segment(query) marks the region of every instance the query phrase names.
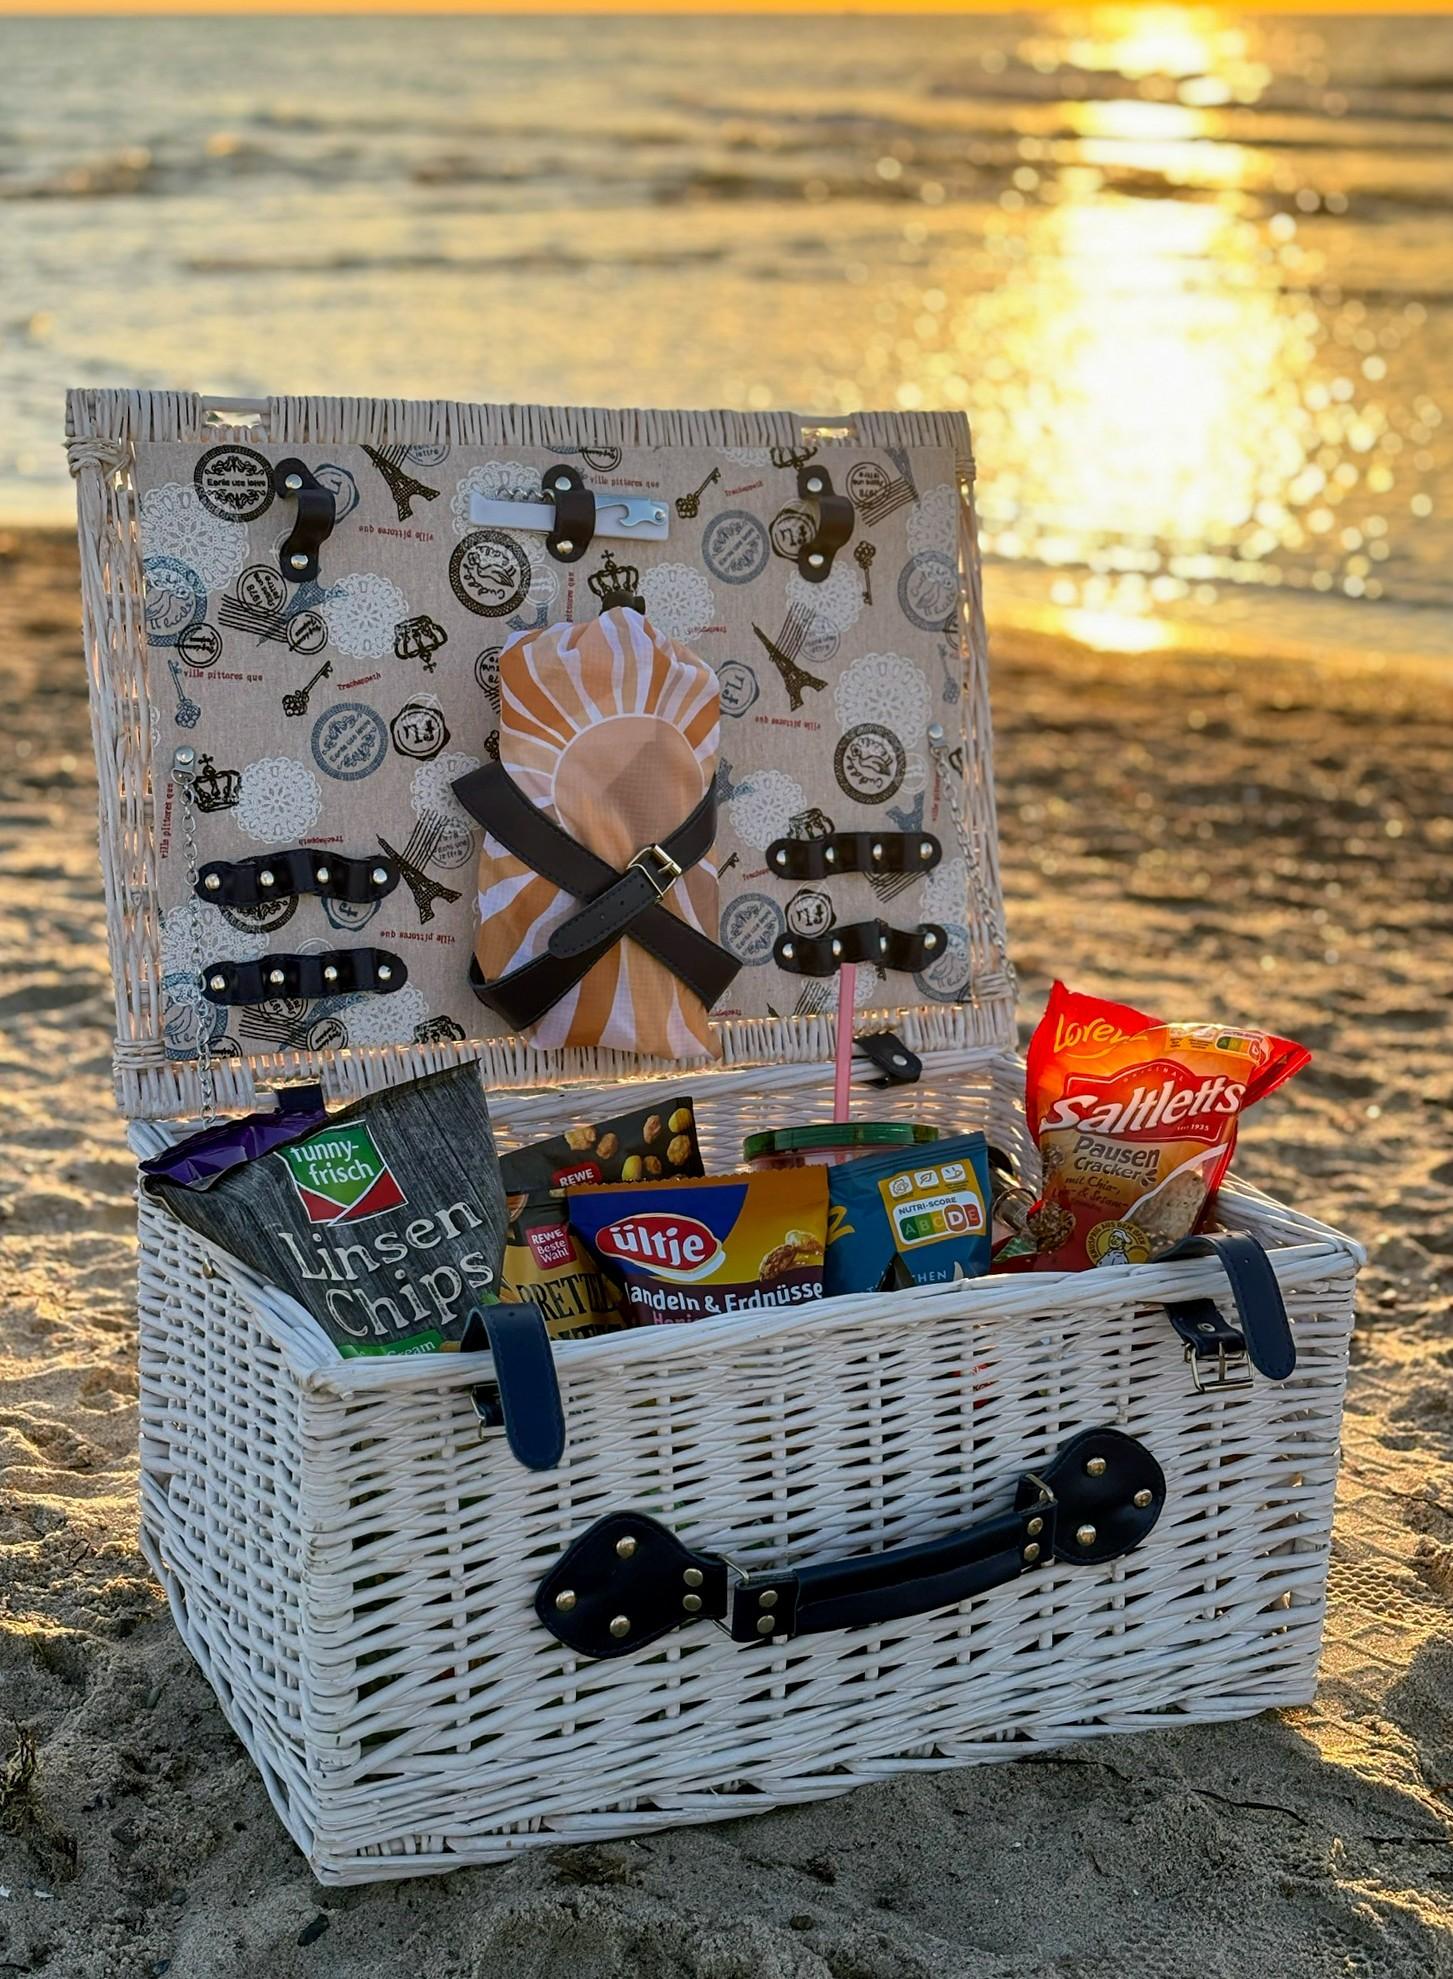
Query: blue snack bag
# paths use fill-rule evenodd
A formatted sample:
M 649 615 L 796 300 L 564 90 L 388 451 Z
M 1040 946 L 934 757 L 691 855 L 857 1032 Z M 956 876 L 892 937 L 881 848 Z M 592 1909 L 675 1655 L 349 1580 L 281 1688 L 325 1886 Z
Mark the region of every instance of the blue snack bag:
M 988 1150 L 984 1134 L 975 1131 L 919 1149 L 896 1150 L 843 1163 L 829 1170 L 829 1221 L 823 1293 L 831 1296 L 984 1275 L 989 1269 L 991 1250 Z

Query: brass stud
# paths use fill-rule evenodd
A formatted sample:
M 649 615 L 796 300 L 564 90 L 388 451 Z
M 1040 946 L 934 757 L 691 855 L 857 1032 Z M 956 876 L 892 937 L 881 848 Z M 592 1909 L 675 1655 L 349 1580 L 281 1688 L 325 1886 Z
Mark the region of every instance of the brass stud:
M 759 1618 L 756 1624 L 756 1631 L 759 1635 L 768 1636 L 775 1632 L 776 1624 L 774 1618 L 768 1614 Z
M 683 1574 L 684 1583 L 691 1588 L 698 1588 L 704 1584 L 704 1573 L 697 1567 L 688 1567 Z
M 778 1603 L 778 1592 L 773 1589 L 769 1589 L 759 1594 L 758 1599 L 758 1607 L 765 1609 L 773 1609 Z
M 689 1593 L 683 1597 L 682 1605 L 685 1611 L 692 1614 L 698 1613 L 703 1605 L 702 1596 L 693 1593 Z
M 1106 1461 L 1102 1456 L 1089 1458 L 1085 1466 L 1086 1474 L 1092 1477 L 1099 1477 L 1104 1475 L 1107 1467 Z
M 633 1557 L 637 1550 L 638 1540 L 634 1537 L 628 1535 L 620 1538 L 616 1543 L 615 1550 L 618 1557 L 623 1560 L 627 1560 Z
M 1022 1557 L 1027 1563 L 1032 1563 L 1040 1557 L 1041 1548 L 1037 1542 L 1032 1541 L 1024 1547 Z
M 309 560 L 307 555 L 301 552 L 292 554 L 289 560 L 291 568 L 302 571 L 307 568 Z
M 386 964 L 380 964 L 377 969 L 377 977 L 380 982 L 386 982 L 392 979 L 393 970 L 390 965 Z
M 1138 1509 L 1146 1509 L 1153 1501 L 1153 1494 L 1149 1488 L 1142 1488 L 1134 1493 L 1133 1502 Z
M 268 975 L 268 982 L 276 987 L 284 984 L 286 980 L 285 972 L 280 967 L 270 971 Z
M 618 1639 L 623 1637 L 629 1633 L 631 1626 L 629 1617 L 622 1615 L 618 1615 L 609 1622 L 609 1631 L 612 1636 Z
M 1036 1516 L 1027 1521 L 1026 1530 L 1031 1537 L 1039 1536 L 1043 1529 L 1043 1517 Z
M 1095 1526 L 1087 1522 L 1079 1526 L 1076 1531 L 1076 1540 L 1081 1547 L 1088 1548 L 1096 1543 L 1097 1531 Z
M 573 1610 L 577 1603 L 577 1596 L 573 1590 L 566 1589 L 557 1594 L 554 1605 L 558 1611 L 567 1612 Z
M 213 873 L 207 875 L 204 881 L 204 886 L 210 891 L 220 890 L 221 880 L 219 875 Z
M 226 978 L 220 974 L 214 974 L 208 980 L 209 987 L 216 992 L 220 992 L 226 988 Z
M 327 884 L 331 876 L 329 867 L 325 864 L 317 868 L 315 874 L 315 881 L 319 884 Z

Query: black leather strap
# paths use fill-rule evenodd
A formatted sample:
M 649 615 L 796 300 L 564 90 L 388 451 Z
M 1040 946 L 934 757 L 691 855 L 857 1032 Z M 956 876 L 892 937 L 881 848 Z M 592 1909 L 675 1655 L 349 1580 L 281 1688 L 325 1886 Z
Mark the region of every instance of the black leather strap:
M 1166 1499 L 1165 1475 L 1146 1447 L 1118 1430 L 1103 1426 L 1074 1437 L 1043 1470 L 1020 1478 L 1011 1510 L 923 1543 L 789 1570 L 752 1572 L 720 1554 L 688 1548 L 669 1528 L 640 1511 L 607 1514 L 571 1544 L 537 1589 L 535 1611 L 547 1629 L 576 1653 L 596 1659 L 625 1655 L 698 1618 L 718 1622 L 740 1643 L 764 1642 L 840 1628 L 876 1625 L 957 1604 L 1047 1564 L 1100 1564 L 1131 1551 L 1153 1529 Z
M 292 456 L 279 461 L 273 469 L 275 492 L 282 499 L 297 502 L 293 527 L 278 549 L 279 570 L 287 583 L 315 582 L 319 575 L 319 555 L 321 546 L 331 534 L 336 522 L 336 496 L 334 490 L 322 484 L 301 459 Z
M 200 981 L 205 999 L 220 1006 L 258 1004 L 281 998 L 312 1000 L 365 991 L 383 995 L 395 993 L 408 982 L 408 969 L 402 958 L 388 951 L 368 947 L 292 954 L 271 954 L 253 962 L 219 961 L 205 966 Z
M 882 1073 L 881 1077 L 864 1081 L 869 1088 L 876 1088 L 917 1083 L 922 1073 L 922 1060 L 891 1030 L 854 1037 L 854 1052 L 868 1059 Z
M 834 974 L 844 962 L 873 962 L 890 971 L 919 972 L 947 952 L 948 932 L 939 924 L 925 923 L 911 929 L 896 930 L 880 919 L 838 926 L 822 936 L 808 937 L 786 931 L 774 944 L 774 960 L 785 973 L 816 977 Z
M 236 861 L 211 861 L 200 868 L 194 890 L 197 897 L 222 905 L 252 907 L 303 893 L 362 905 L 383 899 L 397 887 L 401 875 L 395 859 L 380 855 L 348 858 L 315 848 L 298 847 Z
M 482 1426 L 493 1427 L 502 1422 L 511 1452 L 523 1466 L 536 1470 L 551 1470 L 559 1464 L 565 1448 L 565 1423 L 551 1345 L 539 1308 L 530 1302 L 474 1308 L 469 1315 L 461 1351 L 490 1350 L 494 1359 L 494 1382 L 471 1391 L 474 1405 Z
M 929 873 L 941 862 L 942 844 L 934 835 L 923 832 L 861 831 L 835 833 L 817 838 L 784 838 L 773 841 L 767 849 L 766 860 L 772 876 L 795 880 L 818 880 L 846 873 L 880 874 Z
M 741 966 L 734 956 L 659 904 L 670 885 L 707 855 L 716 833 L 715 788 L 710 788 L 686 820 L 667 837 L 642 851 L 623 874 L 586 848 L 529 802 L 500 765 L 492 762 L 458 780 L 453 787 L 461 803 L 508 850 L 584 905 L 556 928 L 545 953 L 491 983 L 474 964 L 469 976 L 477 996 L 516 1030 L 531 1025 L 582 979 L 596 962 L 627 934 L 686 985 L 709 1008 L 719 999 Z
M 1186 1237 L 1164 1253 L 1161 1260 L 1216 1256 L 1226 1271 L 1240 1331 L 1228 1325 L 1210 1300 L 1183 1301 L 1165 1308 L 1191 1357 L 1224 1360 L 1227 1354 L 1245 1353 L 1253 1366 L 1269 1380 L 1284 1381 L 1296 1367 L 1296 1348 L 1279 1282 L 1264 1246 L 1246 1232 L 1216 1232 Z

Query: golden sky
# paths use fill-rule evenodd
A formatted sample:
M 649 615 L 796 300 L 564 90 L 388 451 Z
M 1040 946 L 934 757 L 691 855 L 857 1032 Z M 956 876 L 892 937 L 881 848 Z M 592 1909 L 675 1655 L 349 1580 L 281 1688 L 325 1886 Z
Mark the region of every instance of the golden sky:
M 421 7 L 410 7 L 405 0 L 0 0 L 0 15 L 115 15 L 384 14 L 412 15 L 435 13 L 481 14 L 662 13 L 703 14 L 740 13 L 869 13 L 892 14 L 1062 10 L 1052 5 L 1035 6 L 1032 0 L 912 0 L 912 4 L 898 4 L 898 0 L 632 0 L 624 6 L 616 0 L 499 0 L 429 0 Z M 1269 0 L 1266 5 L 1252 4 L 1175 11 L 1222 13 L 1355 13 L 1395 15 L 1453 12 L 1453 0 L 1336 0 Z

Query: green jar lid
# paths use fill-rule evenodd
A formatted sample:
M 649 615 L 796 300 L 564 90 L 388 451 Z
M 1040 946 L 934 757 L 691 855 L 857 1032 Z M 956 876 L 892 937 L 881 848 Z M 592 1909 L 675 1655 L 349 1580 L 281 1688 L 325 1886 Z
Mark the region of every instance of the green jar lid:
M 925 1123 L 864 1121 L 794 1127 L 760 1132 L 746 1137 L 743 1152 L 746 1161 L 768 1154 L 781 1155 L 825 1148 L 853 1147 L 865 1152 L 878 1148 L 919 1145 L 938 1141 L 941 1130 Z

